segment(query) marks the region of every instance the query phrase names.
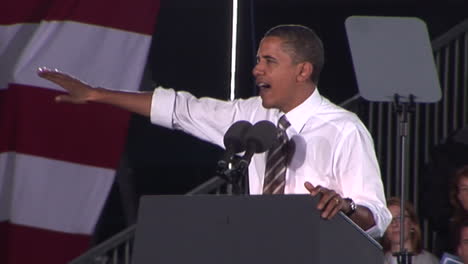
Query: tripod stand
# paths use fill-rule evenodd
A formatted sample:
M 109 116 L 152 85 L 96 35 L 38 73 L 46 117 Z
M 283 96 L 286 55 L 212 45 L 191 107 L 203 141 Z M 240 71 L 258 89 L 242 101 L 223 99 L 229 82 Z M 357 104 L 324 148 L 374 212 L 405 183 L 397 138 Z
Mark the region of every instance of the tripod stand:
M 414 96 L 410 94 L 408 102 L 400 103 L 400 95 L 394 94 L 394 106 L 395 112 L 398 116 L 399 124 L 398 135 L 400 147 L 400 210 L 400 217 L 399 221 L 400 231 L 400 251 L 392 255 L 397 256 L 398 263 L 403 264 L 412 264 L 412 255 L 405 247 L 405 243 L 406 239 L 405 234 L 405 226 L 404 224 L 405 220 L 406 196 L 405 192 L 406 188 L 407 157 L 406 155 L 408 142 L 409 128 L 409 115 L 413 113 L 415 108 Z
M 427 103 L 440 101 L 441 91 L 430 44 L 429 37 L 425 23 L 418 18 L 402 17 L 375 17 L 353 16 L 346 19 L 346 29 L 360 94 L 367 100 L 373 102 L 390 102 L 394 103 L 396 114 L 399 122 L 398 139 L 400 146 L 400 194 L 401 198 L 400 211 L 400 252 L 395 254 L 399 264 L 411 264 L 412 257 L 404 245 L 405 240 L 404 223 L 406 193 L 406 167 L 408 159 L 407 150 L 409 130 L 409 115 L 414 111 L 416 103 Z

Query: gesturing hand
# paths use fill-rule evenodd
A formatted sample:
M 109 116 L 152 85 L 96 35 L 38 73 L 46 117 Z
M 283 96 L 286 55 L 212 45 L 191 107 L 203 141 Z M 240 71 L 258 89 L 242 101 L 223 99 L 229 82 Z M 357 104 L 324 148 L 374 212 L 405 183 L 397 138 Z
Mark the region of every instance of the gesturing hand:
M 55 102 L 65 102 L 79 104 L 85 103 L 92 98 L 94 94 L 96 89 L 85 83 L 69 75 L 64 73 L 57 70 L 53 70 L 43 67 L 39 67 L 37 73 L 40 77 L 55 83 L 65 89 L 69 93 L 55 97 Z
M 323 187 L 319 185 L 315 186 L 309 182 L 305 182 L 304 187 L 309 191 L 312 196 L 320 195 L 319 201 L 317 205 L 317 209 L 321 211 L 321 217 L 326 219 L 330 219 L 334 217 L 338 212 L 344 208 L 344 202 L 342 197 L 333 190 L 328 189 Z

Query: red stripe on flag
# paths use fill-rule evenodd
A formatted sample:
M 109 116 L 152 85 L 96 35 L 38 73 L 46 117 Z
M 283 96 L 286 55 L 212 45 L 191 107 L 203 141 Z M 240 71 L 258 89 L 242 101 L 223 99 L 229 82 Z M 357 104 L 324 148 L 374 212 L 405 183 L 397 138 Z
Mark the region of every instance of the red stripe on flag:
M 57 21 L 69 20 L 109 27 L 140 33 L 151 35 L 154 31 L 154 27 L 160 6 L 159 0 L 139 0 L 135 1 L 121 0 L 83 0 L 79 1 L 73 0 L 8 0 L 2 4 L 3 15 L 0 16 L 0 24 L 35 23 L 45 20 L 59 20 Z
M 0 222 L 0 263 L 5 264 L 26 264 L 35 263 L 62 264 L 66 263 L 75 258 L 84 252 L 89 248 L 90 240 L 90 235 L 69 234 L 13 224 L 8 222 Z
M 107 105 L 90 103 L 83 105 L 77 105 L 54 102 L 54 97 L 61 93 L 55 90 L 19 85 L 10 85 L 8 89 L 0 91 L 0 152 L 12 151 L 60 160 L 101 167 L 115 169 L 119 163 L 126 139 L 130 114 L 126 111 Z

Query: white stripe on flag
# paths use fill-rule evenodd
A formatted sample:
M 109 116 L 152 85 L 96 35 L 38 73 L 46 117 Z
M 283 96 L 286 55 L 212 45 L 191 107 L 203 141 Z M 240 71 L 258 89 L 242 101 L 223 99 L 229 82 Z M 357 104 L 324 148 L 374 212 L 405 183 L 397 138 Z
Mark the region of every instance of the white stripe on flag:
M 2 173 L 4 178 L 14 174 L 12 185 L 0 186 L 0 189 L 11 188 L 9 199 L 8 192 L 0 193 L 1 197 L 7 199 L 1 203 L 11 204 L 10 208 L 2 206 L 0 213 L 0 220 L 9 219 L 12 223 L 70 233 L 91 234 L 94 228 L 113 181 L 115 170 L 99 168 L 27 155 L 9 152 L 0 154 L 0 165 L 7 169 Z
M 8 153 L 0 153 L 0 222 L 4 221 L 9 220 L 9 213 L 11 210 L 11 199 L 13 190 L 12 185 L 13 187 L 13 179 L 14 175 L 12 166 L 14 165 L 14 159 L 13 155 L 8 155 Z
M 146 62 L 149 46 L 151 42 L 151 36 L 121 30 L 74 22 L 68 21 L 64 22 L 42 22 L 34 33 L 14 67 L 13 79 L 11 82 L 61 90 L 63 89 L 36 76 L 36 69 L 41 66 L 53 67 L 69 73 L 89 83 L 94 86 L 98 86 L 121 90 L 138 90 L 144 66 Z
M 10 81 L 13 74 L 13 70 L 22 52 L 27 44 L 29 40 L 36 30 L 39 24 L 16 24 L 6 26 L 0 25 L 0 89 L 6 89 Z

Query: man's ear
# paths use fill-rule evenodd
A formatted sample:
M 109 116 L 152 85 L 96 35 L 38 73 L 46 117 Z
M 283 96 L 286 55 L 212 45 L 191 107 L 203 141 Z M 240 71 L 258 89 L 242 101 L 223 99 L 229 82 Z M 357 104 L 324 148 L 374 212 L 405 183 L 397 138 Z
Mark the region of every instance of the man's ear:
M 297 81 L 299 82 L 303 82 L 309 80 L 311 75 L 312 74 L 314 69 L 313 65 L 309 62 L 303 62 L 298 65 L 299 67 L 299 71 L 297 77 Z

